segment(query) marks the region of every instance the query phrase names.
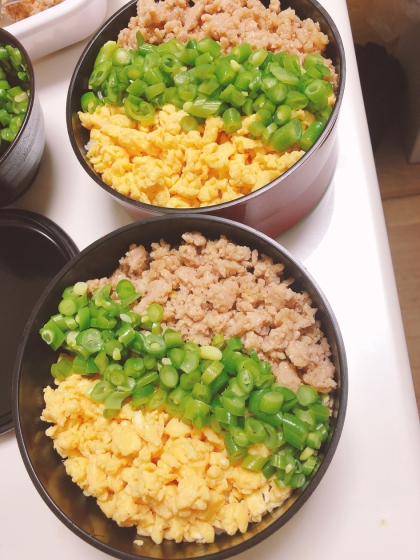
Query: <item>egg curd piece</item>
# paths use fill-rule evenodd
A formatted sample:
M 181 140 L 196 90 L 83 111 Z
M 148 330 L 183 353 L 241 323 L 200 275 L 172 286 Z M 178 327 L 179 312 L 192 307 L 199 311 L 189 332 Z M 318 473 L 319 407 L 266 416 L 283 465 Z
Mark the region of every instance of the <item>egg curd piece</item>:
M 216 528 L 233 536 L 237 531 L 245 532 L 250 522 L 259 521 L 263 515 L 280 505 L 291 493 L 291 489 L 281 489 L 262 475 L 230 464 L 222 437 L 208 427 L 198 430 L 161 411 L 148 411 L 134 410 L 126 403 L 116 417 L 109 419 L 103 417 L 104 404 L 96 402 L 84 395 L 91 381 L 74 374 L 63 380 L 56 380 L 57 389 L 48 387 L 44 390 L 45 408 L 40 419 L 52 424 L 45 433 L 53 439 L 55 449 L 64 459 L 66 471 L 87 496 L 94 496 L 103 513 L 121 526 L 135 526 L 140 537 L 151 537 L 157 545 L 165 539 L 203 543 L 214 542 Z M 262 444 L 249 451 L 261 454 L 268 450 Z
M 243 127 L 231 135 L 225 134 L 222 118 L 210 117 L 196 130 L 184 132 L 181 127 L 181 120 L 187 113 L 168 103 L 161 110 L 157 110 L 155 123 L 148 125 L 133 121 L 126 116 L 122 107 L 104 105 L 98 107 L 93 114 L 80 112 L 79 116 L 83 126 L 90 130 L 90 138 L 87 155 L 95 170 L 107 185 L 124 195 L 147 204 L 175 208 L 194 208 L 228 202 L 252 192 L 268 184 L 296 163 L 306 153 L 295 146 L 283 153 L 275 152 L 267 143 L 249 137 L 248 126 L 256 119 L 256 115 L 242 117 Z M 314 117 L 307 111 L 294 111 L 293 116 L 301 120 L 303 129 L 310 125 Z

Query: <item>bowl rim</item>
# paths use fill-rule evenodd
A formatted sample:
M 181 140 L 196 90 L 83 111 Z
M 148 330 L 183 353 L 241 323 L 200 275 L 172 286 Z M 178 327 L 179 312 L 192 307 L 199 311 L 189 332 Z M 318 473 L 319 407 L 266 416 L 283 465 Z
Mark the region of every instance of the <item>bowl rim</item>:
M 294 171 L 298 169 L 317 152 L 331 132 L 336 123 L 344 94 L 346 79 L 346 60 L 343 41 L 336 25 L 326 9 L 316 0 L 305 0 L 319 11 L 327 23 L 336 41 L 340 66 L 340 74 L 335 103 L 330 117 L 321 134 L 314 144 L 302 157 L 283 173 L 262 187 L 248 194 L 227 202 L 196 208 L 169 208 L 145 203 L 125 195 L 107 185 L 102 179 L 88 164 L 83 156 L 75 138 L 73 126 L 73 114 L 71 110 L 73 91 L 77 80 L 78 74 L 86 56 L 95 42 L 105 29 L 112 25 L 114 21 L 123 13 L 132 9 L 137 4 L 137 0 L 130 0 L 106 20 L 92 37 L 80 56 L 71 78 L 66 99 L 66 122 L 69 139 L 73 150 L 82 167 L 95 182 L 108 193 L 113 196 L 121 203 L 127 204 L 136 209 L 161 214 L 174 214 L 185 215 L 189 213 L 202 214 L 229 209 L 239 204 L 246 203 L 260 196 L 285 181 Z M 296 0 L 288 0 L 292 3 Z
M 258 544 L 285 525 L 306 502 L 315 490 L 329 467 L 338 445 L 342 432 L 347 409 L 348 391 L 348 368 L 344 343 L 339 325 L 331 306 L 317 282 L 307 270 L 291 253 L 275 240 L 249 226 L 218 216 L 206 215 L 200 216 L 200 220 L 226 225 L 246 232 L 268 244 L 278 253 L 279 259 L 284 255 L 305 279 L 324 306 L 324 311 L 331 325 L 337 350 L 337 359 L 340 364 L 340 401 L 334 430 L 327 450 L 320 466 L 308 485 L 303 491 L 297 491 L 297 497 L 292 505 L 277 519 L 267 527 L 247 540 L 228 549 L 200 556 L 196 560 L 219 560 L 236 555 Z M 79 527 L 66 516 L 50 496 L 38 478 L 27 451 L 21 426 L 19 400 L 20 367 L 27 342 L 37 315 L 55 284 L 78 262 L 92 251 L 107 244 L 109 240 L 131 230 L 141 229 L 147 223 L 158 222 L 182 221 L 185 225 L 185 231 L 188 231 L 188 221 L 198 219 L 194 213 L 183 216 L 170 215 L 153 217 L 123 226 L 98 239 L 81 251 L 67 263 L 49 284 L 35 306 L 27 322 L 17 354 L 14 371 L 12 393 L 13 418 L 18 446 L 26 469 L 36 489 L 46 504 L 64 524 L 68 528 L 93 547 L 122 560 L 150 560 L 149 556 L 135 555 L 124 552 L 107 545 Z
M 3 42 L 3 36 L 7 43 L 5 44 L 12 44 L 20 50 L 25 60 L 30 78 L 29 82 L 30 90 L 29 101 L 26 113 L 23 121 L 13 141 L 0 157 L 0 167 L 5 160 L 6 160 L 8 156 L 15 148 L 24 132 L 29 120 L 34 105 L 36 93 L 35 80 L 35 75 L 32 62 L 26 49 L 18 39 L 4 28 L 0 28 L 0 42 Z

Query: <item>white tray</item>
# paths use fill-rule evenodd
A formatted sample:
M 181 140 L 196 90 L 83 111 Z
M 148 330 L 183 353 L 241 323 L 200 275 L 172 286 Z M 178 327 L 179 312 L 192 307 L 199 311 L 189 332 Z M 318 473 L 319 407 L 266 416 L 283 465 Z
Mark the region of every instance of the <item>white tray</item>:
M 0 21 L 0 25 L 19 40 L 24 46 L 32 60 L 36 59 L 84 39 L 95 32 L 105 19 L 107 8 L 107 0 L 63 0 L 63 2 L 44 11 L 13 24 L 5 15 Z

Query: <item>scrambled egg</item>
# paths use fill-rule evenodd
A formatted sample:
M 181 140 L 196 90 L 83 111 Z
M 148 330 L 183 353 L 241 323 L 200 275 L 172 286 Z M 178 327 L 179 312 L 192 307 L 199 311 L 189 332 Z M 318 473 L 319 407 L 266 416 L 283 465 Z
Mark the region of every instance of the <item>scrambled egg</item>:
M 44 391 L 46 407 L 40 419 L 53 424 L 45 433 L 54 440 L 54 447 L 65 460 L 64 464 L 67 472 L 82 489 L 85 495 L 94 496 L 105 515 L 113 519 L 121 526 L 136 526 L 138 535 L 151 537 L 157 545 L 164 539 L 205 543 L 214 542 L 216 529 L 232 535 L 238 531 L 245 532 L 249 522 L 259 521 L 264 514 L 279 506 L 291 493 L 291 489 L 280 489 L 260 473 L 230 465 L 222 437 L 209 428 L 198 430 L 161 411 L 135 411 L 126 403 L 116 418 L 104 419 L 103 406 L 84 395 L 91 381 L 75 374 L 63 380 L 56 382 L 58 389 L 47 387 Z M 254 453 L 263 454 L 265 445 L 255 445 Z M 142 540 L 134 541 L 141 545 Z
M 257 139 L 248 138 L 248 126 L 257 116 L 243 117 L 243 128 L 228 136 L 223 129 L 223 120 L 219 117 L 210 117 L 195 131 L 184 132 L 179 122 L 187 113 L 167 103 L 162 109 L 157 111 L 154 125 L 146 125 L 133 121 L 125 115 L 124 108 L 106 105 L 98 108 L 93 114 L 79 112 L 82 125 L 91 130 L 87 156 L 105 183 L 122 194 L 145 203 L 170 208 L 197 208 L 227 202 L 252 192 L 264 186 L 286 171 L 304 155 L 304 151 L 292 148 L 284 153 L 275 152 L 270 146 Z M 306 110 L 294 111 L 293 115 L 301 120 L 304 130 L 315 118 Z

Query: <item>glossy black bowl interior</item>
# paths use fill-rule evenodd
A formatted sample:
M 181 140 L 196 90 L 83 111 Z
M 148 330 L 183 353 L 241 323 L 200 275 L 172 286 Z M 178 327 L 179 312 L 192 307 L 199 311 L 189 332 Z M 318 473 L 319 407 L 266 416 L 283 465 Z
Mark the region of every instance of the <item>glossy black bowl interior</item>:
M 67 526 L 84 540 L 103 551 L 122 559 L 150 559 L 183 560 L 198 558 L 219 560 L 246 550 L 264 539 L 285 524 L 299 509 L 310 496 L 324 475 L 334 454 L 342 431 L 347 401 L 347 368 L 344 347 L 339 328 L 330 306 L 319 288 L 303 267 L 284 249 L 276 242 L 252 229 L 221 218 L 206 216 L 199 217 L 189 214 L 182 218 L 167 216 L 130 224 L 100 239 L 84 250 L 62 269 L 38 303 L 27 326 L 16 364 L 14 379 L 14 421 L 18 443 L 27 469 L 37 490 L 50 508 Z M 142 244 L 150 250 L 150 244 L 163 238 L 172 245 L 181 242 L 181 235 L 188 231 L 199 231 L 208 238 L 217 238 L 224 235 L 234 242 L 260 251 L 285 264 L 285 277 L 295 277 L 294 290 L 307 290 L 318 310 L 317 316 L 321 321 L 323 330 L 329 340 L 338 383 L 335 394 L 331 436 L 325 447 L 323 461 L 318 471 L 304 491 L 297 491 L 280 507 L 264 517 L 261 522 L 250 524 L 247 533 L 233 536 L 219 535 L 214 544 L 176 543 L 166 540 L 159 546 L 146 537 L 141 548 L 133 544 L 135 528 L 122 528 L 104 516 L 93 498 L 85 496 L 66 473 L 60 456 L 54 451 L 52 441 L 44 434 L 48 425 L 40 420 L 43 404 L 43 388 L 52 384 L 50 368 L 57 355 L 40 339 L 39 330 L 56 310 L 63 288 L 78 281 L 109 276 L 118 266 L 118 262 L 132 244 Z
M 190 209 L 157 207 L 137 201 L 118 192 L 103 182 L 100 175 L 96 173 L 87 157 L 86 145 L 88 144 L 90 131 L 82 126 L 77 113 L 81 110 L 80 101 L 83 94 L 88 91 L 88 82 L 97 54 L 104 43 L 111 40 L 116 41 L 120 30 L 126 28 L 130 18 L 137 14 L 137 0 L 132 0 L 107 20 L 85 48 L 75 68 L 68 91 L 66 113 L 68 134 L 75 154 L 80 163 L 91 178 L 107 192 L 125 206 L 126 210 L 139 219 L 147 218 L 154 214 L 172 214 L 183 215 L 189 213 L 213 213 L 255 227 L 274 237 L 286 229 L 261 228 L 261 217 L 251 216 L 253 211 L 246 206 L 265 207 L 265 214 L 281 209 L 297 189 L 289 181 L 290 175 L 300 173 L 298 182 L 304 182 L 308 187 L 325 164 L 326 169 L 330 165 L 323 160 L 333 159 L 334 154 L 320 155 L 316 153 L 318 147 L 328 142 L 333 143 L 335 139 L 335 125 L 339 112 L 345 87 L 345 61 L 344 48 L 337 28 L 325 9 L 315 0 L 282 0 L 281 9 L 293 8 L 301 20 L 309 18 L 319 23 L 321 30 L 328 35 L 329 43 L 324 55 L 332 60 L 338 75 L 338 89 L 336 93 L 336 102 L 330 119 L 314 146 L 294 165 L 279 177 L 261 189 L 230 202 L 202 208 Z M 312 208 L 326 189 L 331 178 L 333 167 L 331 164 L 330 169 L 320 179 L 321 185 L 313 185 L 312 189 L 315 193 L 313 204 L 307 211 Z M 319 160 L 319 165 L 307 165 L 310 158 Z M 298 210 L 294 209 L 296 216 L 295 222 L 302 217 Z M 303 199 L 302 207 L 307 203 Z M 307 191 L 303 196 L 308 197 Z M 267 1 L 262 2 L 267 5 Z
M 29 85 L 30 89 L 29 102 L 25 118 L 14 140 L 0 157 L 0 207 L 7 205 L 23 194 L 32 183 L 38 170 L 44 149 L 45 141 L 44 122 L 42 110 L 36 91 L 34 71 L 28 53 L 20 42 L 5 29 L 0 28 L 0 44 L 7 45 L 12 45 L 19 48 L 26 62 L 30 79 Z
M 1 311 L 0 334 L 0 354 L 3 358 L 0 379 L 0 434 L 13 429 L 12 412 L 12 381 L 15 358 L 27 320 L 36 303 L 50 282 L 64 265 L 79 252 L 75 244 L 61 228 L 45 216 L 26 210 L 8 208 L 0 210 L 0 307 Z

